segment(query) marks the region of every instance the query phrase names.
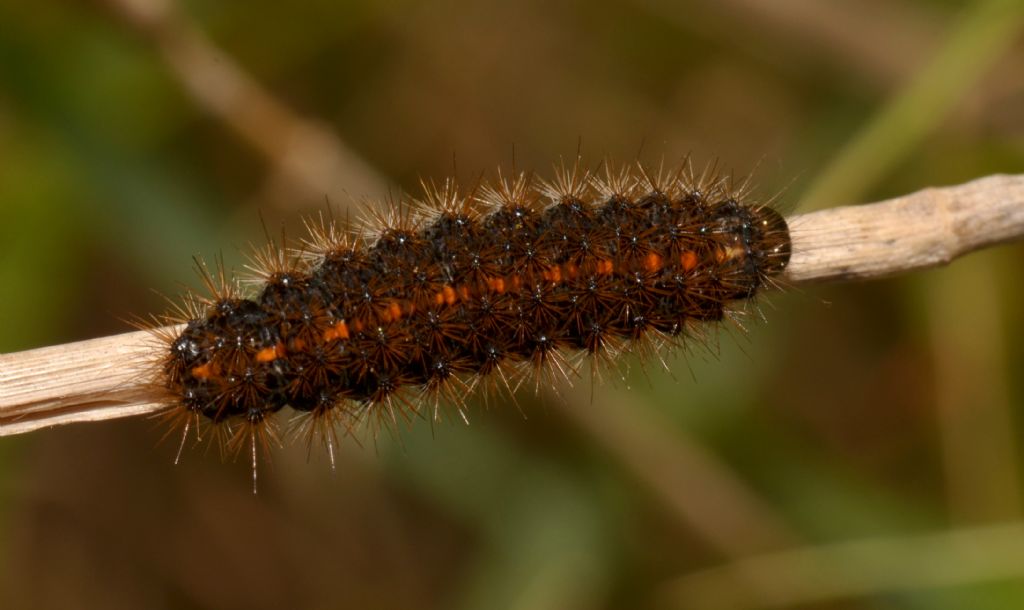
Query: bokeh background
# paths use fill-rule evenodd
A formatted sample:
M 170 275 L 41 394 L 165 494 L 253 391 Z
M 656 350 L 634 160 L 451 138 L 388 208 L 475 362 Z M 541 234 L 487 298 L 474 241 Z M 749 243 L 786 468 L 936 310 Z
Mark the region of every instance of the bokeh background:
M 334 472 L 322 454 L 294 445 L 274 452 L 253 498 L 245 463 L 222 463 L 215 451 L 189 450 L 179 466 L 155 422 L 144 419 L 75 426 L 0 439 L 0 606 L 7 608 L 428 608 L 476 609 L 705 608 L 1024 608 L 1024 518 L 1021 435 L 1024 430 L 1024 287 L 1020 281 L 1024 247 L 1014 245 L 971 255 L 948 268 L 864 284 L 801 287 L 762 300 L 766 321 L 723 332 L 718 344 L 658 363 L 623 362 L 625 377 L 592 389 L 589 382 L 471 408 L 471 425 L 417 421 L 393 434 L 346 439 Z M 560 157 L 678 159 L 718 160 L 796 212 L 868 201 L 999 172 L 1024 172 L 1024 11 L 1019 0 L 948 1 L 816 0 L 447 1 L 46 1 L 0 3 L 0 351 L 12 351 L 126 331 L 124 317 L 164 310 L 160 295 L 196 284 L 189 257 L 221 255 L 235 267 L 266 225 L 296 232 L 301 215 L 416 188 L 419 179 L 455 175 L 467 183 L 500 165 L 547 171 Z

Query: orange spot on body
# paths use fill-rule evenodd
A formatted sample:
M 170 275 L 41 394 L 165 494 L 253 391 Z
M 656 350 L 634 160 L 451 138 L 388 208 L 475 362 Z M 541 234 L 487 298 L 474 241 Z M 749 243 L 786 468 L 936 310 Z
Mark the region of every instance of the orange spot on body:
M 256 361 L 262 363 L 271 362 L 284 354 L 279 354 L 279 350 L 284 353 L 284 346 L 280 343 L 278 343 L 273 346 L 262 349 L 256 354 Z
M 385 305 L 377 314 L 377 321 L 384 323 L 390 323 L 398 320 L 402 314 L 400 306 L 397 302 L 392 302 Z
M 461 286 L 458 290 L 459 295 L 462 300 L 467 301 L 470 299 L 471 295 L 468 286 Z
M 212 364 L 208 362 L 202 365 L 192 368 L 190 372 L 193 377 L 199 379 L 208 379 L 214 377 L 215 373 Z
M 607 259 L 600 259 L 597 263 L 597 274 L 607 275 L 612 274 L 614 270 L 614 265 L 612 261 Z
M 697 266 L 698 260 L 696 253 L 693 251 L 688 250 L 681 253 L 680 258 L 680 262 L 684 270 L 688 272 L 693 270 Z
M 323 336 L 325 341 L 332 341 L 336 339 L 349 339 L 348 327 L 344 321 L 340 321 L 327 329 Z
M 663 259 L 658 253 L 651 252 L 646 255 L 644 262 L 644 268 L 649 272 L 656 272 L 663 268 Z
M 552 266 L 545 270 L 544 274 L 544 278 L 554 283 L 559 283 L 562 279 L 561 268 L 558 265 Z
M 578 267 L 573 263 L 567 263 L 565 266 L 566 275 L 571 279 L 576 278 L 578 274 Z
M 445 285 L 442 290 L 444 299 L 444 303 L 448 305 L 453 305 L 456 301 L 457 296 L 454 289 L 449 285 Z

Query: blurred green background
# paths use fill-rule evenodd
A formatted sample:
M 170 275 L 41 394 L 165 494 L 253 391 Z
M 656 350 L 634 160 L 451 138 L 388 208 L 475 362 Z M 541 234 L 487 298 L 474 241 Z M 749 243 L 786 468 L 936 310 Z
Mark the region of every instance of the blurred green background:
M 1024 288 L 1019 278 L 1024 248 L 1014 245 L 975 254 L 945 269 L 865 284 L 801 287 L 763 300 L 764 317 L 705 351 L 667 357 L 668 365 L 625 363 L 626 377 L 592 388 L 585 372 L 574 388 L 471 409 L 471 425 L 418 421 L 394 434 L 346 439 L 334 472 L 324 456 L 296 445 L 275 451 L 253 498 L 246 467 L 196 449 L 175 467 L 173 443 L 156 444 L 163 431 L 148 419 L 81 425 L 0 439 L 0 608 L 827 608 L 1024 608 L 1024 530 L 1020 438 L 1024 425 Z M 587 160 L 680 157 L 717 160 L 796 211 L 868 201 L 1024 167 L 1024 3 L 880 0 L 459 2 L 114 0 L 0 3 L 0 352 L 122 332 L 125 317 L 164 310 L 160 296 L 196 284 L 189 257 L 221 255 L 236 268 L 248 244 L 262 240 L 261 217 L 296 234 L 302 214 L 415 188 L 419 179 L 456 175 L 465 183 L 500 165 L 539 170 L 581 149 Z

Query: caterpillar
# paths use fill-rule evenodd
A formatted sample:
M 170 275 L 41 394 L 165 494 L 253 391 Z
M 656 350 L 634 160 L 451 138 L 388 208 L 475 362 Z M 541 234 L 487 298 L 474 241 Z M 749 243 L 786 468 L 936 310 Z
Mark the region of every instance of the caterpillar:
M 762 288 L 773 285 L 790 260 L 791 244 L 786 219 L 768 204 L 747 202 L 748 192 L 709 167 L 697 175 L 688 161 L 671 170 L 654 171 L 640 164 L 588 170 L 578 161 L 557 166 L 550 181 L 517 171 L 462 191 L 454 180 L 424 184 L 421 197 L 394 202 L 386 212 L 376 211 L 361 233 L 323 216 L 307 222 L 308 236 L 291 249 L 272 240 L 250 258 L 259 288 L 247 297 L 221 266 L 215 273 L 200 265 L 209 296 L 192 296 L 161 321 L 180 324 L 165 333 L 158 383 L 168 395 L 169 415 L 182 430 L 178 457 L 191 428 L 209 427 L 225 448 L 251 450 L 255 480 L 257 445 L 280 440 L 275 415 L 286 408 L 299 415 L 292 429 L 327 448 L 332 464 L 338 428 L 349 430 L 364 418 L 386 424 L 424 412 L 424 405 L 454 404 L 462 414 L 465 396 L 479 386 L 515 388 L 525 379 L 551 373 L 568 377 L 574 370 L 573 355 L 610 363 L 625 351 L 670 348 L 704 337 L 703 327 L 739 315 L 733 303 L 752 300 Z

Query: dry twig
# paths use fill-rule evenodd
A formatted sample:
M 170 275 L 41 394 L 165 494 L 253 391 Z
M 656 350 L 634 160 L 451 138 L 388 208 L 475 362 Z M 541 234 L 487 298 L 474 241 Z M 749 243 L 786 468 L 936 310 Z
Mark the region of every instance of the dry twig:
M 942 265 L 975 250 L 1024 237 L 1024 175 L 994 175 L 957 186 L 927 189 L 913 194 L 870 205 L 836 208 L 793 217 L 791 223 L 794 253 L 785 279 L 793 283 L 870 279 Z M 0 435 L 16 434 L 48 426 L 85 421 L 96 421 L 156 412 L 163 407 L 142 373 L 146 362 L 152 361 L 157 344 L 145 331 L 44 348 L 0 356 Z

